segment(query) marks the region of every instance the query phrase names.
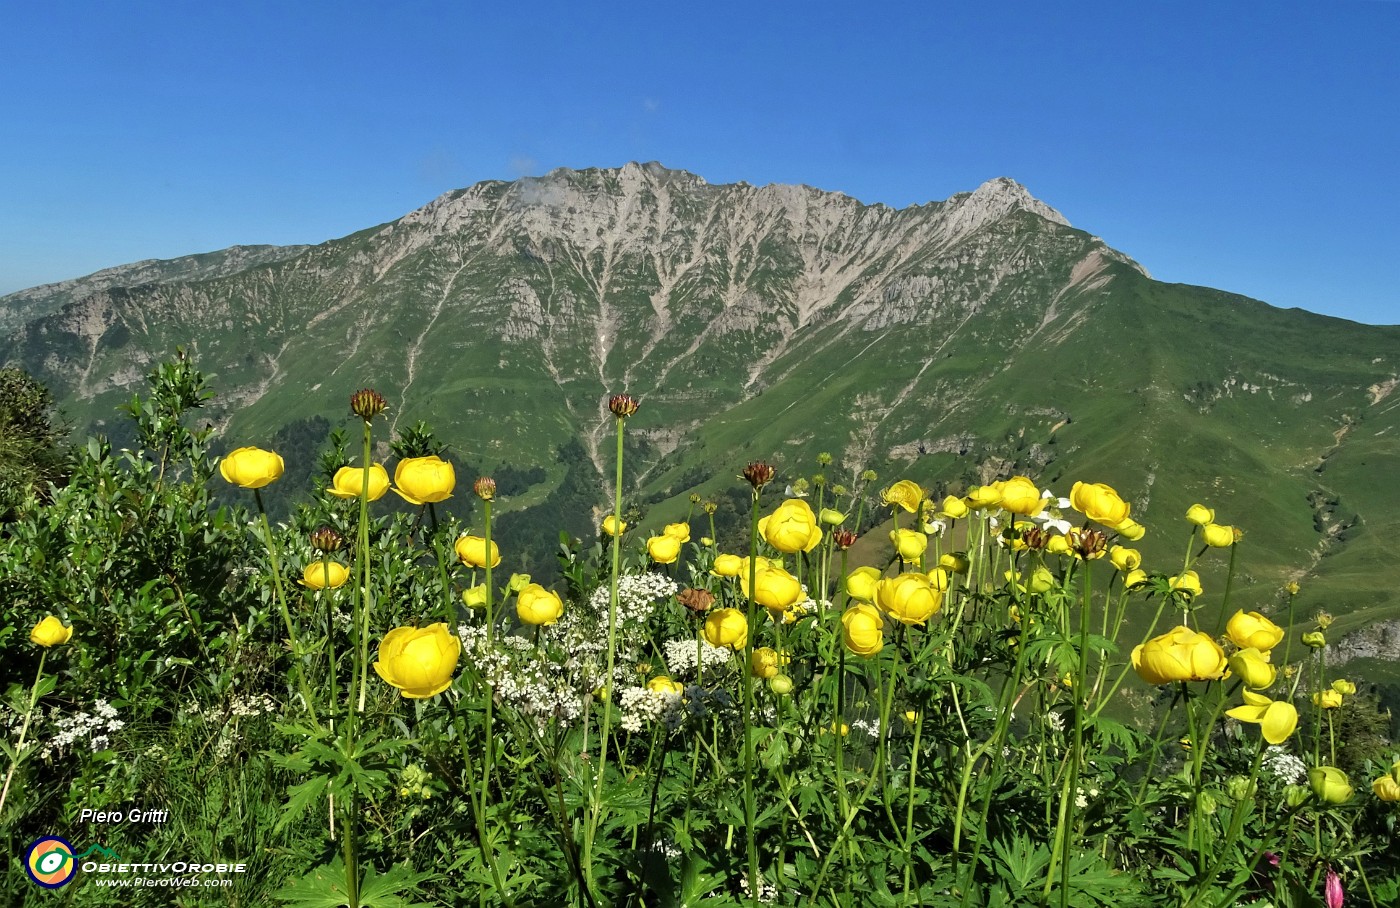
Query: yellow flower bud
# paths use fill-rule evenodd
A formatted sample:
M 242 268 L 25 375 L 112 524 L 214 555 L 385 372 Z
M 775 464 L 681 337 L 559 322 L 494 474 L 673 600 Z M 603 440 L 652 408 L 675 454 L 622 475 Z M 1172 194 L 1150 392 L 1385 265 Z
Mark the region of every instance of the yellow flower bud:
M 648 681 L 647 688 L 652 691 L 658 693 L 679 696 L 683 694 L 684 690 L 684 685 L 664 675 L 658 675 Z
M 474 609 L 484 608 L 487 603 L 487 588 L 484 583 L 465 589 L 462 594 L 463 603 L 469 608 Z
M 715 559 L 713 571 L 716 575 L 724 577 L 737 577 L 745 564 L 745 559 L 740 556 L 732 554 L 718 554 Z
M 691 537 L 690 528 L 689 523 L 673 523 L 665 526 L 662 534 L 676 539 L 681 543 L 689 542 Z
M 824 524 L 831 526 L 837 526 L 844 522 L 847 516 L 846 514 L 831 508 L 823 508 L 819 514 L 819 521 Z
M 1032 516 L 1044 510 L 1044 499 L 1035 483 L 1025 476 L 1015 476 L 1001 484 L 1001 507 L 1014 514 L 1025 516 Z
M 876 591 L 876 602 L 884 612 L 904 624 L 922 625 L 941 609 L 943 593 L 935 588 L 926 574 L 911 572 L 878 581 Z
M 844 586 L 848 596 L 852 599 L 867 602 L 874 602 L 876 586 L 881 577 L 881 570 L 872 566 L 862 566 L 851 571 L 846 577 Z
M 1308 772 L 1309 783 L 1313 792 L 1320 800 L 1330 804 L 1342 804 L 1349 800 L 1354 792 L 1346 774 L 1340 769 L 1330 766 L 1313 767 Z
M 1192 505 L 1186 513 L 1186 519 L 1191 523 L 1203 527 L 1214 522 L 1215 511 L 1198 503 Z
M 627 525 L 625 521 L 621 521 L 614 515 L 610 514 L 602 520 L 601 529 L 602 533 L 609 536 L 616 536 L 621 532 L 625 532 Z
M 1313 704 L 1322 709 L 1332 709 L 1341 708 L 1343 701 L 1343 694 L 1331 689 L 1327 689 L 1313 694 L 1312 699 Z
M 1141 563 L 1141 555 L 1139 550 L 1118 545 L 1109 548 L 1109 559 L 1116 569 L 1126 574 L 1138 568 Z
M 959 552 L 950 552 L 941 556 L 939 560 L 939 567 L 953 573 L 966 575 L 970 567 L 970 561 L 966 554 Z
M 1268 662 L 1267 655 L 1255 648 L 1251 647 L 1240 650 L 1229 658 L 1229 664 L 1232 671 L 1241 678 L 1246 687 L 1256 690 L 1261 690 L 1272 686 L 1276 679 L 1277 669 Z
M 967 516 L 969 509 L 967 505 L 962 499 L 955 496 L 950 495 L 945 497 L 938 512 L 940 516 L 952 519 L 960 519 Z
M 790 554 L 812 551 L 820 541 L 822 534 L 815 515 L 804 499 L 797 498 L 786 500 L 771 514 L 759 521 L 758 529 L 761 536 L 778 551 Z
M 1349 696 L 1354 696 L 1357 692 L 1357 686 L 1352 682 L 1345 679 L 1335 679 L 1331 686 L 1333 690 L 1342 695 Z

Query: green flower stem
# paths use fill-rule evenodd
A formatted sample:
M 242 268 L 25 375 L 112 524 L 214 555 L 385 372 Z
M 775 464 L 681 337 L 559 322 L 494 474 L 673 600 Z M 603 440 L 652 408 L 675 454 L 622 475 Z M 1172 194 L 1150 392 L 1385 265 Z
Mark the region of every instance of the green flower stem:
M 20 761 L 23 759 L 23 750 L 34 711 L 37 703 L 39 686 L 43 676 L 43 671 L 48 651 L 46 647 L 41 652 L 41 657 L 34 683 L 31 688 L 30 700 L 21 729 L 20 735 L 14 752 L 15 756 L 7 773 L 3 787 L 0 791 L 0 810 L 2 810 L 8 795 L 12 781 Z
M 921 709 L 916 715 L 913 741 L 910 759 L 908 800 L 906 812 L 904 836 L 904 868 L 902 905 L 907 905 L 911 889 L 911 877 L 913 858 L 912 850 L 916 784 L 923 720 L 923 712 Z
M 1230 549 L 1226 579 L 1219 613 L 1213 634 L 1218 637 L 1223 633 L 1228 612 L 1228 605 L 1235 575 L 1237 544 L 1229 545 Z
M 755 486 L 752 495 L 748 594 L 747 599 L 747 622 L 748 632 L 744 650 L 744 662 L 741 671 L 744 683 L 743 724 L 744 748 L 744 801 L 750 897 L 752 904 L 757 908 L 760 893 L 758 852 L 755 826 L 756 812 L 754 789 L 754 751 L 752 729 L 755 704 L 753 674 L 750 669 L 756 636 L 757 604 L 754 595 L 756 588 L 756 564 L 761 487 Z
M 255 500 L 260 514 L 261 525 L 270 560 L 274 584 L 274 593 L 286 627 L 298 684 L 305 707 L 313 723 L 318 722 L 315 706 L 305 676 L 301 650 L 287 604 L 281 573 L 280 560 L 259 489 L 254 489 Z
M 1059 811 L 1049 867 L 1042 894 L 1048 899 L 1059 869 L 1060 892 L 1059 897 L 1061 908 L 1068 906 L 1070 855 L 1073 845 L 1077 790 L 1083 761 L 1084 708 L 1083 703 L 1084 686 L 1087 674 L 1091 589 L 1091 563 L 1085 560 L 1083 568 L 1082 594 L 1079 621 L 1079 642 L 1073 687 L 1071 691 L 1074 723 L 1071 756 L 1060 794 Z
M 1160 752 L 1165 730 L 1176 702 L 1186 693 L 1184 686 L 1177 691 L 1172 700 L 1164 711 L 1153 739 L 1148 765 L 1141 782 L 1134 803 L 1141 808 L 1149 782 L 1152 780 L 1157 757 Z
M 366 701 L 369 666 L 369 647 L 370 627 L 373 605 L 369 549 L 369 525 L 368 508 L 371 461 L 371 441 L 372 431 L 370 421 L 364 421 L 362 456 L 362 484 L 357 545 L 360 558 L 361 587 L 358 591 L 361 604 L 357 629 L 359 636 L 359 651 L 355 674 L 358 678 L 358 696 L 356 712 L 363 713 Z
M 603 724 L 600 732 L 599 759 L 589 818 L 585 828 L 584 854 L 583 860 L 587 886 L 590 892 L 593 886 L 593 849 L 603 806 L 603 792 L 609 747 L 613 705 L 618 597 L 618 583 L 621 559 L 621 532 L 612 536 L 612 560 L 609 593 L 608 646 L 606 673 L 603 683 Z M 624 417 L 616 417 L 616 453 L 614 511 L 615 520 L 621 521 L 624 443 Z
M 1097 717 L 1111 700 L 1112 696 L 1122 684 L 1132 667 L 1131 658 L 1124 665 L 1118 676 L 1099 702 L 1092 714 L 1093 717 Z M 1148 629 L 1143 637 L 1144 641 L 1151 639 L 1167 603 L 1167 599 L 1163 598 L 1160 602 Z
M 494 685 L 493 680 L 487 672 L 483 677 L 485 691 L 484 754 L 479 793 L 483 823 L 489 796 L 491 770 L 494 764 Z M 491 537 L 492 533 L 492 500 L 483 499 L 484 541 L 484 563 L 486 594 L 486 643 L 488 652 L 494 649 L 495 604 L 492 577 Z
M 491 873 L 496 890 L 507 907 L 513 908 L 514 903 L 505 885 L 487 828 L 486 815 L 485 789 L 483 785 L 479 802 L 475 796 L 469 796 L 468 800 L 472 814 L 482 856 Z M 466 772 L 469 779 L 475 775 L 465 719 L 461 715 L 459 705 L 449 696 L 449 702 L 457 729 Z
M 1192 562 L 1192 553 L 1194 546 L 1197 531 L 1197 527 L 1193 524 L 1190 536 L 1188 540 L 1182 571 L 1183 575 L 1189 570 Z M 1182 602 L 1182 625 L 1188 624 L 1190 600 L 1189 597 L 1183 597 Z
M 1208 869 L 1201 877 L 1195 893 L 1187 905 L 1193 905 L 1198 902 L 1228 859 L 1233 853 L 1233 847 L 1241 831 L 1257 790 L 1257 779 L 1267 744 L 1261 732 L 1249 775 L 1250 794 L 1236 801 L 1231 814 L 1231 818 L 1224 843 L 1214 849 L 1216 857 Z

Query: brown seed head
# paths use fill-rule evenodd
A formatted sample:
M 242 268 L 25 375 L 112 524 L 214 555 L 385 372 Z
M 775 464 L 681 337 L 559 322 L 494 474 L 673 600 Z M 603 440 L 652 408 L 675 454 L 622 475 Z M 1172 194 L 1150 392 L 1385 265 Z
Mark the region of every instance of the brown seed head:
M 742 475 L 755 489 L 759 489 L 773 480 L 775 473 L 775 468 L 771 465 L 761 461 L 756 461 L 748 464 L 745 468 Z
M 490 501 L 494 499 L 496 488 L 496 484 L 493 478 L 487 477 L 480 477 L 474 482 L 473 489 L 476 495 L 483 501 Z
M 1100 556 L 1106 551 L 1107 543 L 1107 538 L 1105 534 L 1099 531 L 1091 529 L 1070 530 L 1068 537 L 1071 550 L 1082 559 L 1088 559 Z
M 333 529 L 322 526 L 310 534 L 310 542 L 315 550 L 325 553 L 335 552 L 343 546 L 343 537 Z
M 703 613 L 709 610 L 713 603 L 715 596 L 706 590 L 698 588 L 688 588 L 677 594 L 677 600 L 688 609 L 697 613 Z
M 838 528 L 832 531 L 833 542 L 841 549 L 844 550 L 849 548 L 856 542 L 857 536 L 853 531 L 843 528 Z
M 636 399 L 629 395 L 624 394 L 613 396 L 609 401 L 608 407 L 612 414 L 621 419 L 629 418 L 637 412 L 639 404 Z
M 387 404 L 384 397 L 376 391 L 366 388 L 355 392 L 351 397 L 351 408 L 352 414 L 359 417 L 368 422 L 387 410 Z
M 1048 541 L 1050 535 L 1043 527 L 1031 527 L 1023 532 L 1022 537 L 1022 541 L 1028 549 L 1037 550 L 1042 550 Z

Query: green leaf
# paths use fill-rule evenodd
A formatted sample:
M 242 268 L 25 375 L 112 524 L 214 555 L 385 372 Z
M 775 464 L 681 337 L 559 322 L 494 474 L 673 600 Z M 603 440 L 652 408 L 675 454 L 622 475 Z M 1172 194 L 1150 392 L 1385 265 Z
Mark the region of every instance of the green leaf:
M 274 834 L 278 833 L 290 823 L 299 818 L 327 789 L 331 781 L 328 776 L 316 776 L 290 789 L 290 796 L 280 818 L 274 828 Z

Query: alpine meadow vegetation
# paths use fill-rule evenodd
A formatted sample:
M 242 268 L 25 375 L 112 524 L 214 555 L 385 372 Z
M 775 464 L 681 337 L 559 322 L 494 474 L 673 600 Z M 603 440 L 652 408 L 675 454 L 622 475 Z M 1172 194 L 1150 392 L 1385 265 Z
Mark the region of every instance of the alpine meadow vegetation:
M 388 437 L 390 401 L 374 389 L 347 389 L 349 427 L 314 465 L 286 462 L 267 439 L 233 439 L 221 459 L 199 411 L 213 391 L 184 354 L 152 371 L 148 391 L 124 408 L 136 431 L 130 449 L 94 437 L 71 452 L 61 484 L 37 466 L 6 491 L 0 538 L 1 829 L 11 861 L 0 885 L 3 904 L 54 904 L 23 869 L 26 844 L 59 833 L 137 861 L 177 856 L 247 864 L 228 887 L 174 890 L 103 888 L 81 870 L 61 894 L 64 905 L 409 906 L 1150 906 L 1386 906 L 1400 902 L 1400 760 L 1363 685 L 1328 666 L 1330 616 L 1295 614 L 1296 585 L 1273 614 L 1231 606 L 1231 586 L 1250 561 L 1249 534 L 1203 501 L 1181 515 L 1135 514 L 1127 494 L 1091 477 L 1051 490 L 1029 475 L 1008 475 L 958 494 L 846 468 L 824 453 L 811 464 L 715 463 L 733 482 L 735 507 L 692 495 L 685 520 L 649 523 L 629 497 L 628 424 L 646 403 L 617 393 L 598 412 L 611 431 L 610 482 L 594 491 L 586 536 L 557 534 L 558 581 L 536 581 L 496 526 L 510 481 L 460 476 L 425 425 Z M 92 827 L 81 813 L 139 807 L 168 809 L 167 821 Z M 310 470 L 285 521 L 271 518 L 263 492 Z M 1174 562 L 1150 563 L 1136 546 L 1148 534 L 1173 540 Z M 1225 583 L 1201 582 L 1201 565 L 1224 562 Z

